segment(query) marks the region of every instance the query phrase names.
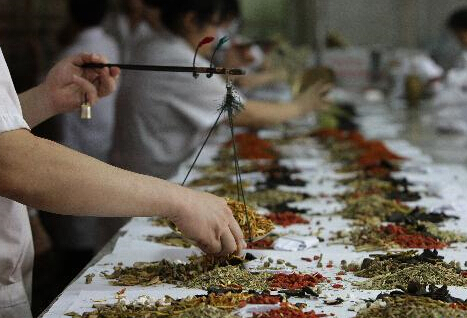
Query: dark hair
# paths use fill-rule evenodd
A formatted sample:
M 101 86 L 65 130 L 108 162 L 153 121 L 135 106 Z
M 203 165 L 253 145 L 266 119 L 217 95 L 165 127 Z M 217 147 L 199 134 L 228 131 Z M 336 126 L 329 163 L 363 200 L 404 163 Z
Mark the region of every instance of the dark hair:
M 201 27 L 213 22 L 214 17 L 218 14 L 222 15 L 223 11 L 223 1 L 215 0 L 163 0 L 165 1 L 157 0 L 145 0 L 145 3 L 150 6 L 154 6 L 159 8 L 161 13 L 161 21 L 165 27 L 175 33 L 179 33 L 180 30 L 181 20 L 186 13 L 191 12 L 195 12 L 197 23 Z
M 241 13 L 239 1 L 237 0 L 223 0 L 223 8 L 221 17 L 222 21 L 227 21 L 241 17 Z
M 162 2 L 163 4 L 164 0 L 145 0 L 144 0 L 144 3 L 148 6 L 155 7 L 159 8 Z M 165 0 L 166 1 L 168 0 Z
M 455 31 L 460 31 L 467 30 L 467 7 L 463 7 L 463 8 L 456 10 L 449 18 L 447 22 L 447 27 L 452 30 Z
M 101 23 L 106 13 L 108 8 L 107 4 L 107 0 L 69 0 L 69 10 L 72 20 L 80 27 L 90 27 L 98 25 Z

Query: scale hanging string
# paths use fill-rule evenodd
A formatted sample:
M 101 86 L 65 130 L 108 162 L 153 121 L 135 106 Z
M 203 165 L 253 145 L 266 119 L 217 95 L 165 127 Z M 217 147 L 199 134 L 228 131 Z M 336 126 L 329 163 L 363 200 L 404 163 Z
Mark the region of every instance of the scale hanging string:
M 202 151 L 206 145 L 209 139 L 216 127 L 224 111 L 225 110 L 221 109 L 219 114 L 215 122 L 209 131 L 206 138 L 205 139 L 196 156 L 187 173 L 182 183 L 182 186 L 184 186 L 191 172 L 200 156 Z
M 252 235 L 251 226 L 248 213 L 241 175 L 235 138 L 233 123 L 233 119 L 234 113 L 241 111 L 243 109 L 243 105 L 238 94 L 235 90 L 230 79 L 229 72 L 226 72 L 226 95 L 222 104 L 219 110 L 219 114 L 207 135 L 187 173 L 181 185 L 184 186 L 188 178 L 207 143 L 218 123 L 223 113 L 227 112 L 232 142 L 235 171 L 237 192 L 237 202 L 241 199 L 244 206 L 244 212 L 245 214 L 249 237 L 248 241 L 252 241 Z M 212 39 L 205 38 L 199 43 L 198 48 L 203 45 L 212 41 Z M 229 38 L 222 38 L 219 42 L 217 49 L 227 42 Z M 195 63 L 197 50 L 193 62 L 193 66 Z M 193 73 L 196 78 L 198 74 Z M 214 51 L 213 57 L 214 55 L 217 50 Z
M 244 206 L 244 210 L 248 231 L 249 237 L 248 241 L 252 241 L 251 225 L 248 214 L 245 196 L 243 186 L 240 167 L 239 165 L 238 154 L 235 139 L 234 127 L 233 122 L 233 115 L 235 111 L 239 111 L 243 109 L 243 105 L 234 89 L 229 77 L 229 74 L 226 74 L 226 87 L 227 91 L 223 106 L 223 109 L 227 112 L 232 141 L 233 152 L 235 171 L 236 176 L 237 196 L 237 201 L 240 201 L 240 197 Z

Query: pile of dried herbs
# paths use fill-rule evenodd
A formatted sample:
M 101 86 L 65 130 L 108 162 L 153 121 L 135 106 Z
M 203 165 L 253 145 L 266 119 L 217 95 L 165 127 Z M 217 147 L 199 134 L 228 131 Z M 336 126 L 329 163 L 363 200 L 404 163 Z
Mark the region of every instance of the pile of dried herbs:
M 291 176 L 296 173 L 300 171 L 296 169 L 291 169 L 286 167 L 277 165 L 278 166 L 272 166 L 266 169 L 262 170 L 266 177 L 266 181 L 257 183 L 257 187 L 261 189 L 274 189 L 281 185 L 291 186 L 298 187 L 303 187 L 308 183 L 305 180 Z
M 242 263 L 243 259 L 233 256 L 225 258 L 220 258 L 208 255 L 190 257 L 188 263 L 179 263 L 163 260 L 155 262 L 147 263 L 142 262 L 136 263 L 131 267 L 124 267 L 118 266 L 114 268 L 114 272 L 110 274 L 104 274 L 104 277 L 110 280 L 112 285 L 123 286 L 131 286 L 138 285 L 147 286 L 165 283 L 178 285 L 182 285 L 200 274 L 205 273 L 219 266 L 238 265 Z
M 225 310 L 215 307 L 208 305 L 199 305 L 201 306 L 194 307 L 187 310 L 174 317 L 177 318 L 192 318 L 196 317 L 203 318 L 239 318 L 239 316 L 232 314 Z
M 265 190 L 261 190 L 254 192 L 250 192 L 246 194 L 247 201 L 255 205 L 264 207 L 273 206 L 280 204 L 287 203 L 303 201 L 309 197 L 307 194 L 294 192 L 285 191 L 274 189 L 267 189 Z
M 269 213 L 266 217 L 271 220 L 274 224 L 279 225 L 285 227 L 292 225 L 301 224 L 308 224 L 311 222 L 298 214 L 290 211 L 283 211 L 285 212 L 275 213 Z
M 264 290 L 269 287 L 268 280 L 273 276 L 270 274 L 265 272 L 255 273 L 251 273 L 246 270 L 236 266 L 227 266 L 225 267 L 218 267 L 213 270 L 195 277 L 187 283 L 187 287 L 195 288 L 208 289 L 212 287 L 225 288 L 244 290 Z
M 372 195 L 368 196 L 364 196 L 357 198 L 351 198 L 346 201 L 346 206 L 340 213 L 344 218 L 353 219 L 361 219 L 366 220 L 373 217 L 383 221 L 386 220 L 394 214 L 400 214 L 407 215 L 411 212 L 410 208 L 395 201 L 386 199 L 378 195 Z
M 331 160 L 345 164 L 341 171 L 345 172 L 354 171 L 363 172 L 365 176 L 370 177 L 385 178 L 389 177 L 391 172 L 398 170 L 398 162 L 405 159 L 390 151 L 381 141 L 373 140 L 366 140 L 358 131 L 345 131 L 337 129 L 320 129 L 311 135 L 315 137 L 318 137 L 325 146 L 329 149 L 331 156 Z
M 315 313 L 315 311 L 308 311 L 306 312 L 299 308 L 287 303 L 283 303 L 279 309 L 274 309 L 266 312 L 258 313 L 253 313 L 253 318 L 313 318 L 326 317 L 329 315 Z
M 430 251 L 432 250 L 425 249 L 422 253 L 412 250 L 400 252 L 393 252 L 385 254 L 376 254 L 370 255 L 370 258 L 365 258 L 358 270 L 354 272 L 355 275 L 361 277 L 370 278 L 375 276 L 389 273 L 419 264 L 427 263 L 432 264 L 445 264 L 444 266 L 457 269 L 457 265 L 452 263 L 448 264 L 444 263 L 442 256 L 439 256 L 436 250 Z
M 467 279 L 455 269 L 440 263 L 430 264 L 432 263 L 422 263 L 374 276 L 366 281 L 355 283 L 359 288 L 376 290 L 381 289 L 395 289 L 401 286 L 407 286 L 410 282 L 426 285 L 438 285 L 461 286 L 467 286 Z
M 239 307 L 248 299 L 254 295 L 248 294 L 234 294 L 228 293 L 223 295 L 210 294 L 207 296 L 200 296 L 188 297 L 181 299 L 176 299 L 166 296 L 164 301 L 157 301 L 153 303 L 144 301 L 145 302 L 135 301 L 130 303 L 120 302 L 110 305 L 94 305 L 95 311 L 85 313 L 81 315 L 74 313 L 66 314 L 74 318 L 142 318 L 165 317 L 203 317 L 212 318 L 217 317 L 222 318 L 227 317 L 231 318 L 236 317 L 228 312 Z
M 189 248 L 193 246 L 190 240 L 188 240 L 179 234 L 174 232 L 172 232 L 167 234 L 159 236 L 154 236 L 150 235 L 146 236 L 146 240 L 150 242 L 154 242 L 170 246 Z
M 274 206 L 279 204 L 295 202 L 302 201 L 309 197 L 307 194 L 279 190 L 277 189 L 267 189 L 265 190 L 259 190 L 254 192 L 246 191 L 244 193 L 246 202 L 254 206 L 258 206 L 265 207 Z M 226 185 L 225 183 L 222 187 L 210 192 L 218 196 L 237 198 L 237 185 L 233 183 Z
M 378 301 L 368 307 L 363 309 L 358 312 L 356 318 L 393 318 L 397 317 L 412 318 L 440 318 L 444 317 L 455 318 L 462 318 L 467 316 L 466 311 L 452 307 L 451 305 L 438 300 L 434 300 L 430 298 L 404 295 L 396 297 L 384 298 L 384 301 Z
M 227 203 L 232 211 L 233 214 L 243 232 L 245 237 L 248 238 L 255 239 L 253 238 L 263 237 L 271 232 L 274 228 L 273 223 L 268 219 L 263 216 L 259 215 L 255 210 L 248 206 L 246 206 L 242 203 L 231 199 L 227 199 Z M 245 214 L 245 209 L 246 211 L 247 214 Z
M 340 181 L 345 185 L 349 186 L 352 190 L 344 195 L 344 198 L 358 198 L 363 196 L 378 195 L 390 200 L 405 201 L 418 201 L 421 197 L 418 193 L 410 191 L 408 188 L 408 182 L 403 180 L 397 180 L 390 177 L 384 179 L 372 177 L 362 177 L 360 176 L 353 179 Z
M 254 160 L 259 159 L 276 159 L 279 157 L 279 153 L 275 150 L 273 145 L 268 141 L 261 139 L 254 133 L 243 133 L 235 135 L 235 140 L 237 151 L 238 157 L 242 159 L 250 159 Z M 232 148 L 232 141 L 230 141 L 225 144 L 223 149 L 219 153 L 219 157 L 226 157 L 231 158 L 230 151 Z
M 350 244 L 355 246 L 356 251 L 364 251 L 385 250 L 393 248 L 412 248 L 435 249 L 443 249 L 451 243 L 464 240 L 463 236 L 450 231 L 441 230 L 428 222 L 420 222 L 416 224 L 403 226 L 391 224 L 385 225 L 380 225 L 370 224 L 366 226 L 358 227 L 349 232 L 337 232 L 335 237 L 331 240 L 335 242 L 343 244 Z
M 438 287 L 434 285 L 425 285 L 414 283 L 410 283 L 406 288 L 401 288 L 401 290 L 396 290 L 389 293 L 382 293 L 376 297 L 379 299 L 383 299 L 390 297 L 398 297 L 404 295 L 426 297 L 436 300 L 451 304 L 451 307 L 456 308 L 461 308 L 467 311 L 467 301 L 459 298 L 454 297 L 450 294 L 447 286 L 445 285 Z
M 277 288 L 291 290 L 301 289 L 305 287 L 313 287 L 320 283 L 326 281 L 325 277 L 319 273 L 309 274 L 302 274 L 296 273 L 288 274 L 280 273 L 274 275 L 271 278 L 269 283 L 271 288 Z

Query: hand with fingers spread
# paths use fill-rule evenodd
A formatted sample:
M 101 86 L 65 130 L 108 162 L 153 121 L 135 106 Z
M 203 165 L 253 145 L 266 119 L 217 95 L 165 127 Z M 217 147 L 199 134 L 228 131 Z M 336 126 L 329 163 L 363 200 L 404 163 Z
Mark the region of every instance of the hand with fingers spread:
M 84 100 L 85 94 L 87 99 L 91 104 L 95 104 L 99 98 L 107 96 L 115 90 L 117 85 L 117 79 L 120 73 L 119 69 L 115 67 L 99 69 L 84 69 L 81 66 L 87 63 L 108 63 L 105 57 L 95 54 L 82 53 L 78 55 L 72 56 L 57 63 L 49 72 L 43 85 L 46 94 L 50 103 L 50 106 L 55 113 L 62 113 L 70 111 L 80 107 Z
M 197 244 L 204 252 L 221 256 L 227 255 L 235 252 L 240 253 L 246 246 L 242 231 L 227 204 L 226 200 L 207 193 L 184 189 L 184 196 L 180 203 L 180 207 L 168 216 L 171 220 L 186 237 L 196 242 Z
M 295 101 L 299 106 L 304 115 L 305 114 L 311 111 L 325 108 L 330 104 L 325 99 L 325 97 L 330 90 L 333 86 L 332 84 L 319 81 L 312 85 L 305 91 L 298 96 Z

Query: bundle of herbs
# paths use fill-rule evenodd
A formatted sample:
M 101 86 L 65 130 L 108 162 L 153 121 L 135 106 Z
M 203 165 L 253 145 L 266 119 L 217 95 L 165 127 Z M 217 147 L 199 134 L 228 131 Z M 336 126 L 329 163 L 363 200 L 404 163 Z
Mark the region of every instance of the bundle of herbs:
M 222 258 L 209 255 L 191 256 L 188 263 L 173 262 L 164 259 L 160 261 L 147 263 L 148 262 L 140 262 L 136 263 L 131 267 L 126 267 L 118 266 L 114 268 L 114 272 L 110 274 L 104 273 L 104 277 L 110 280 L 112 285 L 123 286 L 131 286 L 138 285 L 147 286 L 156 285 L 164 283 L 174 284 L 180 286 L 197 276 L 207 272 L 215 268 L 225 266 L 237 266 L 244 263 L 244 259 L 236 256 L 231 256 Z

